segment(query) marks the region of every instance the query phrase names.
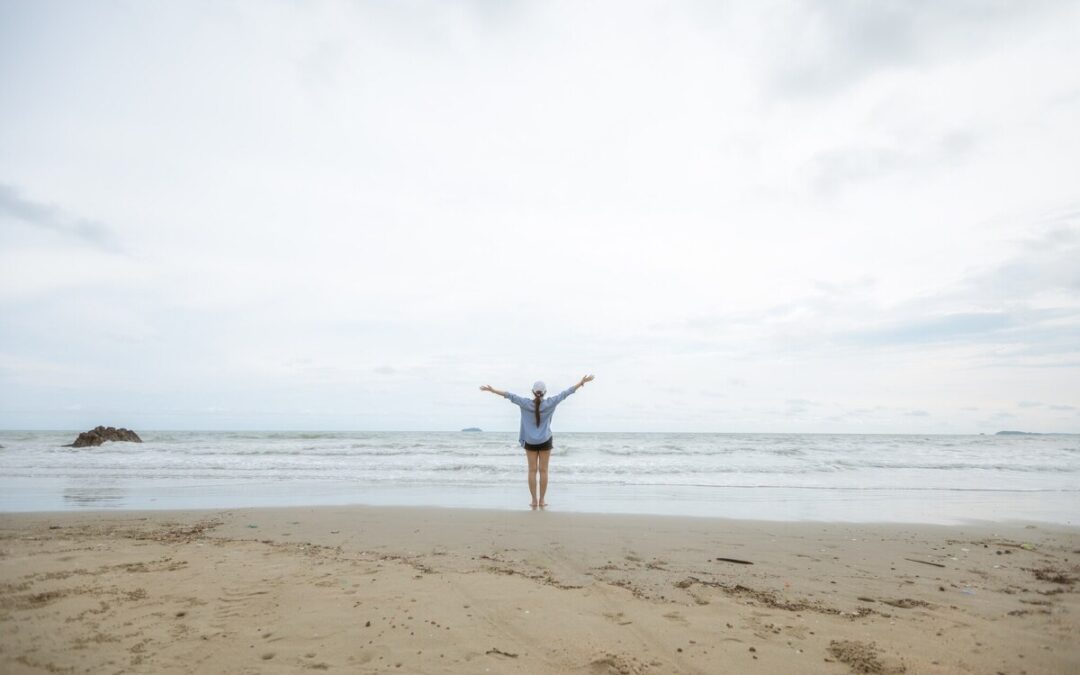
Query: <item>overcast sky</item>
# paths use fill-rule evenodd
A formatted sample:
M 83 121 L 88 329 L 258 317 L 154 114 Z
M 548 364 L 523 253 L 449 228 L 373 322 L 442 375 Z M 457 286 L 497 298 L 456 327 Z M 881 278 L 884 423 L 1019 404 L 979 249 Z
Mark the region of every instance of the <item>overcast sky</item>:
M 100 423 L 144 429 L 517 429 L 516 410 L 476 387 L 487 383 L 524 394 L 537 377 L 557 391 L 592 371 L 598 380 L 559 408 L 558 430 L 892 432 L 1080 431 L 1080 3 L 1076 2 L 338 2 L 107 2 L 0 0 L 0 429 L 83 429 Z

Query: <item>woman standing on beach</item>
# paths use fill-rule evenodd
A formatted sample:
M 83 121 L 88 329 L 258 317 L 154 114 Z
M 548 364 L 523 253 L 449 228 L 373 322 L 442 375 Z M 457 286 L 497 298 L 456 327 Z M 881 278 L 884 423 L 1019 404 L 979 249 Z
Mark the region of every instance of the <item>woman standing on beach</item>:
M 521 419 L 519 437 L 519 444 L 525 448 L 528 461 L 528 484 L 532 498 L 531 507 L 546 507 L 545 497 L 548 480 L 548 467 L 553 441 L 550 425 L 555 408 L 567 397 L 594 379 L 594 375 L 586 375 L 576 384 L 554 397 L 546 398 L 546 385 L 541 381 L 536 382 L 532 388 L 534 399 L 528 399 L 484 385 L 479 388 L 506 398 L 521 408 Z M 537 473 L 539 473 L 539 501 L 537 497 Z

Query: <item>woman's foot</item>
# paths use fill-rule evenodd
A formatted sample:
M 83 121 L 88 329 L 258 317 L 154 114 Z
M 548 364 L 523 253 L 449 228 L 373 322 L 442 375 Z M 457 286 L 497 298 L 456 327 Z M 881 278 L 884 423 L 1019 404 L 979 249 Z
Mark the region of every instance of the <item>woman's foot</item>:
M 536 503 L 535 501 L 530 503 L 530 507 L 535 510 L 538 506 L 537 501 Z
M 548 504 L 547 502 L 540 502 L 539 505 L 540 508 L 544 508 L 549 505 Z

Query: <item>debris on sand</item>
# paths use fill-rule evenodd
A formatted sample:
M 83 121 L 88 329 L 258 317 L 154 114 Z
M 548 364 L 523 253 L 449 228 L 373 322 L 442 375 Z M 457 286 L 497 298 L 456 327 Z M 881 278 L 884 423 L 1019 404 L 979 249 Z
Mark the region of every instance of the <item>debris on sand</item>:
M 1048 566 L 1041 568 L 1023 568 L 1028 571 L 1032 572 L 1037 580 L 1058 584 L 1071 585 L 1077 582 L 1077 577 L 1069 574 L 1068 572 Z
M 934 562 L 922 560 L 909 558 L 905 558 L 905 560 L 918 563 L 937 567 L 942 568 L 947 567 L 943 564 Z
M 519 654 L 504 651 L 497 648 L 492 648 L 485 653 L 488 655 L 496 655 L 503 656 L 511 658 L 517 658 Z
M 879 650 L 874 642 L 868 643 L 850 640 L 830 641 L 828 651 L 836 660 L 849 666 L 854 673 L 888 674 L 892 675 L 905 672 L 907 668 L 903 666 L 889 667 L 882 663 L 878 656 Z
M 885 599 L 881 600 L 882 603 L 899 608 L 908 609 L 918 607 L 931 607 L 930 603 L 920 600 L 908 598 L 891 599 Z

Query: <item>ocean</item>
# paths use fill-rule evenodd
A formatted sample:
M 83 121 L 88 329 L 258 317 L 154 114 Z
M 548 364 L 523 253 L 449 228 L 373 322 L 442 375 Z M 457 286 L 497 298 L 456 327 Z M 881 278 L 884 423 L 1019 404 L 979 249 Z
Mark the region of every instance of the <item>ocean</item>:
M 548 503 L 562 511 L 639 513 L 781 520 L 947 523 L 986 521 L 1076 523 L 1080 514 L 1080 435 L 981 436 L 660 433 L 558 433 L 551 463 Z M 504 509 L 528 509 L 524 453 L 516 444 L 516 433 L 468 432 L 247 432 L 141 431 L 144 443 L 109 443 L 97 448 L 66 448 L 77 432 L 2 431 L 0 439 L 0 512 L 99 509 L 170 509 L 349 504 L 447 506 Z

